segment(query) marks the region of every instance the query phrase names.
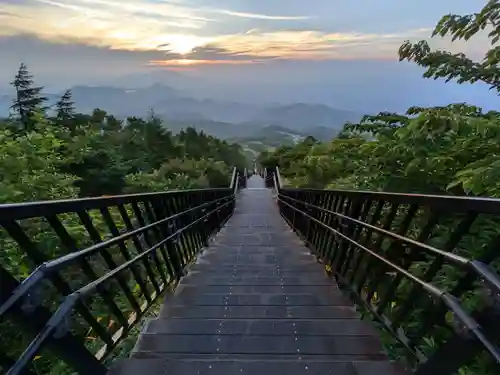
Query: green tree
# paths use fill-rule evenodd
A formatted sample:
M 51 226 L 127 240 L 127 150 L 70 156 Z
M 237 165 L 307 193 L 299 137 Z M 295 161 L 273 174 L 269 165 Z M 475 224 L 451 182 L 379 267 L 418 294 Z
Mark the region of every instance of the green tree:
M 99 108 L 95 108 L 97 109 L 94 109 L 90 117 L 89 122 L 90 126 L 98 130 L 103 132 L 104 130 L 104 125 L 106 120 L 107 112 Z
M 104 131 L 118 131 L 122 129 L 123 125 L 123 121 L 116 118 L 115 116 L 111 115 L 106 115 L 103 127 Z
M 80 196 L 116 195 L 122 193 L 125 186 L 125 176 L 128 171 L 128 167 L 121 153 L 117 143 L 118 139 L 112 134 L 107 133 L 103 134 L 95 129 L 91 128 L 72 138 L 71 142 L 67 147 L 64 154 L 65 166 L 63 170 L 77 177 L 74 185 L 79 188 Z
M 71 130 L 74 130 L 75 107 L 72 96 L 71 90 L 66 90 L 60 98 L 55 105 L 56 113 L 55 121 L 57 125 L 63 126 Z
M 11 84 L 16 89 L 16 97 L 13 102 L 11 109 L 18 115 L 19 119 L 25 130 L 31 130 L 35 124 L 32 119 L 33 114 L 38 110 L 44 110 L 42 104 L 48 99 L 41 94 L 43 87 L 34 85 L 33 77 L 23 62 L 21 64 L 15 77 Z
M 413 61 L 426 69 L 424 77 L 437 79 L 444 78 L 448 81 L 455 79 L 460 83 L 482 81 L 500 93 L 500 0 L 490 0 L 478 13 L 466 15 L 449 14 L 442 17 L 432 33 L 433 37 L 437 36 L 441 37 L 450 36 L 452 41 L 461 40 L 467 41 L 479 32 L 486 32 L 492 46 L 482 61 L 478 62 L 472 60 L 462 53 L 453 54 L 445 51 L 432 51 L 429 45 L 425 40 L 414 43 L 407 41 L 401 46 L 399 52 L 400 60 Z

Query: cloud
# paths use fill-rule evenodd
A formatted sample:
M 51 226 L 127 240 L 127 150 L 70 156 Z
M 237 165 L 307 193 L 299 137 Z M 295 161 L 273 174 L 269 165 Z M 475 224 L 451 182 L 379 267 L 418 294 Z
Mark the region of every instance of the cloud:
M 146 50 L 154 49 L 157 45 L 169 43 L 178 52 L 183 53 L 208 42 L 210 38 L 209 24 L 223 22 L 225 17 L 233 17 L 266 20 L 286 20 L 303 19 L 304 17 L 285 16 L 240 12 L 223 9 L 206 9 L 187 5 L 181 1 L 168 2 L 131 0 L 25 0 L 21 2 L 0 3 L 0 15 L 3 21 L 0 25 L 0 35 L 15 35 L 30 34 L 51 42 L 78 42 L 90 45 L 115 49 Z
M 8 4 L 0 6 L 1 11 L 17 14 L 19 18 L 3 17 L 0 26 L 0 35 L 34 35 L 41 39 L 52 42 L 67 43 L 78 43 L 100 47 L 107 47 L 111 49 L 122 49 L 143 51 L 154 50 L 159 44 L 169 43 L 178 48 L 179 53 L 185 51 L 207 42 L 205 37 L 190 36 L 185 30 L 197 30 L 210 21 L 181 7 L 161 3 L 157 4 L 128 1 L 121 2 L 104 0 L 35 0 L 26 5 Z
M 181 67 L 199 65 L 245 65 L 262 63 L 277 58 L 274 56 L 261 56 L 243 52 L 242 51 L 232 52 L 221 46 L 209 45 L 194 48 L 191 52 L 184 54 L 180 54 L 172 52 L 166 52 L 162 59 L 151 60 L 148 65 L 151 66 L 179 66 Z
M 212 12 L 242 18 L 256 19 L 265 20 L 276 20 L 280 21 L 293 20 L 305 20 L 313 17 L 308 16 L 277 16 L 261 14 L 241 12 L 237 12 L 228 10 L 209 10 Z
M 388 58 L 395 59 L 398 47 L 404 39 L 404 34 L 370 34 L 348 33 L 324 33 L 317 31 L 299 31 L 293 30 L 273 32 L 261 32 L 257 29 L 253 31 L 240 34 L 220 36 L 212 39 L 207 44 L 195 47 L 191 51 L 181 54 L 175 52 L 169 44 L 160 46 L 166 51 L 163 59 L 151 61 L 151 65 L 170 66 L 177 66 L 215 64 L 242 64 L 261 63 L 272 60 L 327 60 L 350 59 L 383 59 Z M 419 30 L 415 32 L 409 31 L 410 35 L 427 32 L 429 30 Z
M 341 31 L 334 32 L 304 26 L 293 28 L 294 20 L 313 20 L 316 16 L 272 15 L 256 11 L 248 12 L 225 9 L 197 7 L 182 0 L 172 1 L 142 0 L 25 0 L 3 1 L 0 5 L 0 36 L 30 35 L 51 43 L 91 46 L 109 50 L 130 51 L 145 55 L 153 50 L 163 57 L 151 59 L 149 64 L 158 65 L 233 64 L 247 64 L 279 59 L 312 60 L 373 59 L 396 59 L 398 48 L 405 39 L 418 40 L 429 37 L 431 29 L 423 28 L 387 33 L 379 32 Z M 232 22 L 227 19 L 246 18 L 236 23 L 240 28 L 236 31 L 223 28 Z M 457 43 L 450 50 L 467 52 L 472 47 Z M 473 51 L 476 56 L 486 43 L 474 43 Z M 435 46 L 450 49 L 448 41 L 436 41 Z M 269 23 L 276 23 L 281 28 L 269 27 Z
M 380 46 L 399 45 L 406 35 L 414 35 L 425 32 L 421 29 L 417 32 L 411 31 L 399 34 L 380 34 L 346 33 L 327 33 L 319 31 L 305 30 L 284 30 L 273 32 L 264 32 L 254 31 L 250 33 L 222 36 L 213 41 L 213 45 L 222 46 L 228 51 L 234 54 L 245 53 L 250 53 L 261 58 L 317 59 L 333 59 L 350 55 L 355 52 L 368 58 L 377 57 L 380 53 Z
M 151 63 L 164 66 L 204 65 L 211 61 L 215 64 L 240 64 L 261 63 L 273 60 L 389 60 L 396 61 L 399 47 L 407 39 L 415 40 L 428 39 L 432 29 L 428 28 L 422 28 L 398 33 L 379 34 L 375 33 L 327 33 L 319 31 L 305 30 L 287 30 L 268 32 L 255 29 L 240 34 L 224 35 L 212 38 L 206 44 L 198 46 L 189 52 L 182 54 L 173 53 L 169 46 L 164 46 L 166 54 L 162 60 Z M 443 49 L 453 52 L 464 52 L 476 59 L 483 57 L 487 45 L 483 39 L 480 43 L 469 44 L 462 42 L 451 44 L 447 39 L 435 39 L 430 43 L 433 48 Z

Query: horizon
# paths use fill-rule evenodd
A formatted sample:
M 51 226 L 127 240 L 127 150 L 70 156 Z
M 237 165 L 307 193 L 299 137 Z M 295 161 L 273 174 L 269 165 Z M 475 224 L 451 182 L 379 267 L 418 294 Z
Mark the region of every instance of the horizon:
M 248 102 L 253 100 L 287 102 L 311 101 L 343 109 L 367 111 L 392 109 L 400 111 L 411 105 L 442 105 L 449 102 L 468 102 L 491 110 L 497 105 L 498 97 L 482 84 L 462 85 L 422 79 L 422 70 L 412 63 L 398 63 L 397 49 L 406 40 L 428 40 L 434 26 L 445 13 L 465 14 L 477 11 L 479 7 L 466 0 L 444 0 L 438 3 L 427 0 L 402 4 L 393 0 L 380 4 L 367 4 L 359 0 L 345 4 L 339 1 L 315 0 L 305 3 L 298 0 L 278 1 L 271 4 L 260 1 L 162 0 L 0 0 L 0 43 L 3 53 L 0 75 L 0 91 L 5 91 L 21 61 L 25 62 L 39 84 L 44 85 L 48 92 L 56 92 L 75 85 L 130 87 L 139 86 L 151 75 L 164 77 L 158 83 L 185 90 L 191 96 Z M 466 43 L 451 43 L 449 39 L 432 39 L 431 46 L 453 52 L 464 52 L 473 59 L 481 59 L 489 47 L 487 38 L 483 34 Z

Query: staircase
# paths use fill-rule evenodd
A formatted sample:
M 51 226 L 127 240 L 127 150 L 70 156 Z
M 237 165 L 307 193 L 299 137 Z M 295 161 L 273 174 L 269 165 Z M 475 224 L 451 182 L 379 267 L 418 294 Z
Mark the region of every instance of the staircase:
M 500 374 L 500 278 L 498 274 L 500 239 L 500 203 L 498 199 L 335 190 L 283 188 L 278 168 L 265 171 L 264 178 L 233 169 L 230 187 L 0 205 L 0 341 L 0 373 L 8 375 L 57 375 L 69 373 L 81 375 L 308 375 L 452 375 L 460 372 L 475 375 Z M 113 360 L 118 348 L 156 302 L 163 299 L 159 316 L 146 322 L 129 358 Z M 398 358 L 398 365 L 389 359 L 380 342 L 381 332 Z
M 259 176 L 253 176 L 238 197 L 234 214 L 207 249 L 201 254 L 180 282 L 174 294 L 166 299 L 160 316 L 146 324 L 130 359 L 124 361 L 112 370 L 110 374 L 133 375 L 246 374 L 250 375 L 301 374 L 333 374 L 337 375 L 402 374 L 387 358 L 375 331 L 368 322 L 360 320 L 350 301 L 344 297 L 333 280 L 325 274 L 324 268 L 283 221 L 269 190 L 264 188 L 264 180 Z

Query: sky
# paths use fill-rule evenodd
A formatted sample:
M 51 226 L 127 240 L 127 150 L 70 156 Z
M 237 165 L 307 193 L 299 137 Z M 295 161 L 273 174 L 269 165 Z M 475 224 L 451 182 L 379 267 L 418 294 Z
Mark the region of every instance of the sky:
M 52 87 L 87 82 L 94 84 L 129 75 L 161 71 L 175 71 L 228 86 L 242 84 L 272 86 L 286 92 L 286 82 L 298 89 L 339 84 L 349 91 L 349 84 L 356 87 L 355 93 L 375 89 L 368 84 L 363 88 L 363 83 L 372 81 L 375 86 L 384 82 L 395 89 L 402 90 L 401 81 L 413 84 L 420 81 L 421 71 L 413 66 L 397 63 L 397 50 L 403 41 L 427 39 L 436 23 L 442 15 L 449 13 L 467 14 L 479 10 L 483 2 L 464 0 L 387 0 L 381 1 L 353 0 L 73 0 L 0 0 L 0 88 L 9 82 L 21 61 L 25 62 L 42 83 Z M 468 43 L 452 43 L 448 40 L 433 40 L 431 46 L 457 52 L 465 52 L 471 57 L 480 59 L 489 46 L 487 38 L 480 36 Z M 482 88 L 469 91 L 459 88 L 454 92 L 429 83 L 426 91 L 443 90 L 451 95 L 485 99 L 487 105 L 496 101 L 496 97 Z

